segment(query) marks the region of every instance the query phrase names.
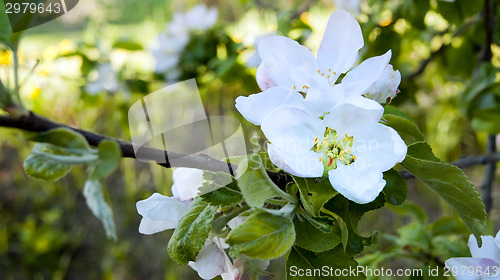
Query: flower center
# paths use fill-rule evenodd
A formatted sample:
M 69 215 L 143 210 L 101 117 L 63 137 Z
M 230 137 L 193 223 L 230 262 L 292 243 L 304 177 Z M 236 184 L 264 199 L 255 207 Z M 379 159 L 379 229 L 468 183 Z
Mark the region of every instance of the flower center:
M 328 81 L 328 83 L 332 86 L 334 86 L 336 81 L 336 77 L 337 73 L 336 72 L 332 72 L 331 69 L 328 69 L 328 73 L 322 73 L 319 68 L 318 71 L 318 73 L 322 75 L 321 76 L 325 77 Z
M 322 161 L 325 167 L 325 173 L 330 170 L 337 168 L 337 161 L 345 165 L 349 165 L 355 161 L 356 157 L 352 153 L 351 149 L 353 144 L 353 137 L 346 134 L 342 137 L 339 137 L 338 133 L 334 130 L 329 127 L 328 126 L 325 130 L 323 139 L 316 137 L 314 140 L 314 144 L 311 150 L 319 154 L 319 160 Z

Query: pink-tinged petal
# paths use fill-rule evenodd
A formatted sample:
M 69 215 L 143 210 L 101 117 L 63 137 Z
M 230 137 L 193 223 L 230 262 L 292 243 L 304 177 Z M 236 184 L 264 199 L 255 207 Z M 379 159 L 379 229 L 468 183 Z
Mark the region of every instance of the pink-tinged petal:
M 322 117 L 325 113 L 330 112 L 337 106 L 342 103 L 344 99 L 344 95 L 343 86 L 339 84 L 334 86 L 330 85 L 327 80 L 323 77 L 319 75 L 314 75 L 311 81 L 310 89 L 308 89 L 307 94 L 303 102 L 303 106 L 309 114 L 316 117 Z
M 208 241 L 202 248 L 199 253 L 197 257 L 195 262 L 189 262 L 189 266 L 198 272 L 198 275 L 203 279 L 212 279 L 219 275 L 223 274 L 226 271 L 225 266 L 225 253 L 212 241 Z
M 155 193 L 147 199 L 139 201 L 136 204 L 137 211 L 143 217 L 138 231 L 144 234 L 153 234 L 168 229 L 175 228 L 176 225 L 181 216 L 186 212 L 189 206 L 189 202 L 182 202 L 172 197 L 164 196 L 158 193 Z
M 359 204 L 365 204 L 373 201 L 383 189 L 386 183 L 386 182 L 382 177 L 382 172 L 375 168 L 363 166 L 364 164 L 356 160 L 352 165 L 347 166 L 339 162 L 337 164 L 337 168 L 329 171 L 328 173 L 330 182 L 335 190 L 336 190 L 345 197 L 350 200 Z
M 382 117 L 384 110 L 381 105 L 374 101 L 360 96 L 353 96 L 345 99 L 344 103 L 338 106 L 324 118 L 326 126 L 328 126 L 332 128 L 342 135 L 346 133 L 351 134 L 355 127 L 355 124 L 362 123 L 377 123 Z
M 284 149 L 278 145 L 273 145 L 272 143 L 268 145 L 268 153 L 271 161 L 278 167 L 293 175 L 301 177 L 312 178 L 321 177 L 324 171 L 324 167 L 323 163 L 319 159 L 319 154 L 312 151 L 298 152 L 290 152 Z
M 353 124 L 353 128 L 352 132 L 353 140 L 352 152 L 358 160 L 364 161 L 367 165 L 384 172 L 392 168 L 398 163 L 403 161 L 406 156 L 407 146 L 395 130 L 390 127 L 377 123 L 372 123 L 361 122 Z
M 498 280 L 500 276 L 499 267 L 500 263 L 494 260 L 486 258 L 469 258 L 464 257 L 460 258 L 452 258 L 445 261 L 445 265 L 449 268 L 450 272 L 456 280 Z
M 303 98 L 301 94 L 295 91 L 291 91 L 288 89 L 280 87 L 272 87 L 260 93 L 251 95 L 247 97 L 239 96 L 241 97 L 236 98 L 236 104 L 235 106 L 240 113 L 250 122 L 256 125 L 261 125 L 262 123 L 272 112 L 281 107 L 286 107 L 290 106 L 295 107 L 301 107 L 302 105 Z
M 278 86 L 277 85 L 272 79 L 266 67 L 265 63 L 261 63 L 257 69 L 256 74 L 256 76 L 257 82 L 260 88 L 264 91 L 272 87 Z
M 319 48 L 317 56 L 318 62 L 322 73 L 330 73 L 334 74 L 335 78 L 349 70 L 357 59 L 359 49 L 363 47 L 364 43 L 361 29 L 357 21 L 346 11 L 339 10 L 332 13 L 328 22 L 325 33 Z
M 345 77 L 343 78 L 342 83 L 345 87 L 346 96 L 363 95 L 382 75 L 385 69 L 388 64 L 391 57 L 391 49 L 383 55 L 370 58 L 364 61 L 359 65 L 347 73 Z
M 398 92 L 398 88 L 401 81 L 401 75 L 399 71 L 393 69 L 392 65 L 388 64 L 382 75 L 364 94 L 365 97 L 373 100 L 383 105 L 390 104 L 391 100 L 395 98 Z
M 321 119 L 311 116 L 304 111 L 300 109 L 292 107 L 282 107 L 271 113 L 264 121 L 261 128 L 266 137 L 274 146 L 290 153 L 304 153 L 310 151 L 314 143 L 314 139 L 317 137 L 323 136 L 325 129 L 323 122 Z
M 318 66 L 315 58 L 310 50 L 291 39 L 283 36 L 270 36 L 262 39 L 258 46 L 258 52 L 272 81 L 279 86 L 285 87 L 291 89 L 295 87 L 299 89 L 309 84 L 309 80 L 312 74 L 318 70 Z
M 482 247 L 479 249 L 475 236 L 471 234 L 468 243 L 470 250 L 472 258 L 487 258 L 495 260 L 500 261 L 500 241 L 496 239 L 492 236 L 481 236 L 482 240 Z

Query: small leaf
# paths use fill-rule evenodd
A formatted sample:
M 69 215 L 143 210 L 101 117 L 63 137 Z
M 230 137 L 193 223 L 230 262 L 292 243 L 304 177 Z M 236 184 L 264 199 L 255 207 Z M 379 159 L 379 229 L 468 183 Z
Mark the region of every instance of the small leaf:
M 86 150 L 68 149 L 44 143 L 36 143 L 33 148 L 32 152 L 24 162 L 24 168 L 27 174 L 35 178 L 54 181 L 64 176 L 71 170 L 72 166 L 85 163 L 93 163 L 99 158 L 90 150 Z M 85 154 L 81 152 L 87 152 Z
M 378 241 L 378 232 L 373 232 L 371 236 L 367 237 L 364 237 L 358 234 L 356 229 L 360 219 L 365 213 L 383 207 L 385 203 L 384 195 L 380 194 L 374 201 L 367 204 L 358 204 L 348 200 L 344 197 L 340 195 L 336 196 L 325 205 L 325 208 L 333 212 L 342 218 L 340 222 L 344 224 L 339 226 L 346 228 L 348 232 L 342 231 L 343 244 L 346 254 L 351 256 L 355 256 L 362 253 L 364 249 L 364 247 L 372 245 Z
M 361 273 L 357 274 L 358 264 L 354 258 L 345 254 L 343 250 L 342 246 L 337 246 L 335 249 L 317 254 L 313 252 L 294 246 L 289 256 L 288 256 L 286 264 L 287 278 L 289 280 L 298 279 L 296 280 L 308 279 L 312 279 L 316 280 L 321 279 L 343 279 L 360 280 L 367 279 L 365 275 Z M 330 268 L 326 277 L 322 274 L 318 275 L 317 271 L 323 269 L 323 267 L 332 268 L 335 270 L 340 269 L 340 271 L 346 270 L 350 273 L 345 277 L 336 277 L 335 274 L 331 274 Z
M 121 39 L 119 40 L 113 44 L 113 49 L 119 48 L 122 49 L 131 51 L 135 51 L 142 50 L 143 48 L 141 44 L 137 42 L 126 39 Z
M 179 264 L 183 265 L 187 265 L 189 261 L 195 261 L 197 255 L 205 243 L 211 229 L 212 222 L 216 212 L 216 208 L 208 204 L 198 197 L 193 202 L 183 217 L 179 220 L 176 228 L 168 244 L 168 252 L 172 259 Z
M 31 153 L 26 159 L 23 166 L 27 174 L 32 177 L 49 181 L 54 181 L 59 179 L 65 176 L 72 168 L 72 166 L 55 160 L 50 159 L 42 154 Z M 38 149 L 36 145 L 44 145 L 36 143 L 33 150 Z
M 382 118 L 388 122 L 383 124 L 391 127 L 396 130 L 405 142 L 408 145 L 418 141 L 424 141 L 424 135 L 410 116 L 392 106 L 388 105 L 389 106 L 385 106 L 385 112 Z
M 426 142 L 419 142 L 409 146 L 407 156 L 402 165 L 423 182 L 438 194 L 451 206 L 464 222 L 475 236 L 480 244 L 480 236 L 486 225 L 487 216 L 484 205 L 478 193 L 463 171 L 457 167 L 449 164 L 444 163 L 434 156 L 430 147 Z
M 406 181 L 398 172 L 393 169 L 391 169 L 383 173 L 383 178 L 386 182 L 386 185 L 383 190 L 383 193 L 387 202 L 393 205 L 399 205 L 405 202 L 407 196 L 408 190 L 408 186 Z
M 24 137 L 28 140 L 36 142 L 48 143 L 56 146 L 63 147 L 69 149 L 74 149 L 74 152 L 83 152 L 79 150 L 90 150 L 88 143 L 84 137 L 80 134 L 68 128 L 59 127 L 45 132 L 37 133 L 25 132 Z
M 98 156 L 99 158 L 96 163 L 91 173 L 90 178 L 94 180 L 98 180 L 107 176 L 118 167 L 121 157 L 121 151 L 119 145 L 114 141 L 108 140 L 104 140 L 99 143 L 98 148 Z
M 263 207 L 266 200 L 280 195 L 277 190 L 278 188 L 272 181 L 267 174 L 263 166 L 262 160 L 258 154 L 250 154 L 248 157 L 247 166 L 244 163 L 239 165 L 238 174 L 246 167 L 246 171 L 238 178 L 238 186 L 240 189 L 246 203 L 252 207 L 259 208 Z
M 198 190 L 200 195 L 204 201 L 212 205 L 217 206 L 232 206 L 237 204 L 242 201 L 243 198 L 239 189 L 235 178 L 228 174 L 223 172 L 217 172 L 203 171 L 203 182 L 202 186 Z
M 305 210 L 309 213 L 314 216 L 318 216 L 323 205 L 332 198 L 338 193 L 330 184 L 329 180 L 324 180 L 321 182 L 316 182 L 315 179 L 293 177 L 294 180 L 299 189 L 300 193 L 300 199 Z
M 311 226 L 311 221 L 305 220 L 301 221 L 295 217 L 294 221 L 294 225 L 296 234 L 296 239 L 295 244 L 307 250 L 312 251 L 317 253 L 326 251 L 330 250 L 334 248 L 340 243 L 342 238 L 341 234 L 341 230 L 339 226 L 335 220 L 330 219 L 326 218 L 314 219 L 312 220 L 327 226 L 330 232 L 324 232 L 324 230 L 320 230 L 316 225 Z
M 252 215 L 241 225 L 231 231 L 226 240 L 231 247 L 231 252 L 232 256 L 236 257 L 242 254 L 252 258 L 258 258 L 266 260 L 273 259 L 283 256 L 291 247 L 295 240 L 295 232 L 293 222 L 288 218 L 273 215 L 266 212 L 259 212 Z
M 117 240 L 116 228 L 114 223 L 112 210 L 105 200 L 102 192 L 102 188 L 100 183 L 96 180 L 88 180 L 85 184 L 83 193 L 89 208 L 92 212 L 102 223 L 106 232 L 107 237 L 114 240 Z

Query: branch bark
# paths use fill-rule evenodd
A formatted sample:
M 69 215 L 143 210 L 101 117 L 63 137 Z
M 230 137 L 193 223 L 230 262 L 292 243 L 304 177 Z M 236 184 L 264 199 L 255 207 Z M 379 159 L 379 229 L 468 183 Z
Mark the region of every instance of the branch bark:
M 97 146 L 102 140 L 113 140 L 117 142 L 124 158 L 136 158 L 133 144 L 127 141 L 107 136 L 81 129 L 71 127 L 67 125 L 56 122 L 30 111 L 27 115 L 24 115 L 18 118 L 5 115 L 0 115 L 0 127 L 14 128 L 25 131 L 38 132 L 42 132 L 61 127 L 68 128 L 77 132 L 84 136 L 90 145 Z M 144 147 L 141 150 L 141 158 L 154 160 L 158 158 L 158 154 L 165 154 L 166 163 L 156 163 L 159 165 L 167 168 L 178 167 L 183 167 L 194 168 L 216 172 L 228 172 L 228 163 L 223 161 L 218 160 L 202 154 L 187 155 L 168 151 L 168 156 L 166 151 L 154 148 Z M 275 173 L 267 172 L 270 177 L 278 186 L 283 187 L 293 179 L 284 172 Z M 175 159 L 175 165 L 170 163 L 169 160 Z M 237 166 L 232 164 L 232 169 L 236 170 Z

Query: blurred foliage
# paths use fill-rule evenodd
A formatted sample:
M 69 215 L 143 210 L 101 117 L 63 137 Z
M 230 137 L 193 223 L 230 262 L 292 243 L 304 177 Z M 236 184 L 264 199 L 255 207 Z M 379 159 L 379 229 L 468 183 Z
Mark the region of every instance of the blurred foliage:
M 175 265 L 166 252 L 171 232 L 142 237 L 137 231 L 140 218 L 135 209 L 135 202 L 155 192 L 170 194 L 171 170 L 123 158 L 118 169 L 102 180 L 104 199 L 113 207 L 118 241 L 108 241 L 99 220 L 93 218 L 85 202 L 83 191 L 87 175 L 82 167 L 75 167 L 60 182 L 48 183 L 26 177 L 22 165 L 33 145 L 19 137 L 19 133 L 2 128 L 0 167 L 0 279 L 143 279 L 197 279 L 196 273 L 188 268 Z M 484 3 L 473 0 L 363 0 L 357 17 L 366 38 L 361 60 L 393 49 L 391 62 L 402 74 L 401 92 L 392 103 L 410 114 L 417 122 L 409 130 L 423 133 L 437 156 L 446 161 L 456 160 L 462 156 L 482 153 L 487 133 L 500 133 L 500 89 L 499 85 L 500 49 L 500 19 L 494 28 L 491 63 L 479 65 L 478 58 L 484 50 L 485 32 L 482 12 Z M 86 0 L 81 3 L 69 14 L 59 19 L 26 31 L 19 47 L 20 97 L 27 108 L 55 120 L 122 139 L 129 139 L 127 113 L 130 106 L 141 97 L 168 84 L 163 75 L 154 72 L 155 61 L 149 52 L 150 45 L 177 11 L 185 11 L 199 2 L 150 0 L 146 1 Z M 300 1 L 296 0 L 258 1 L 206 0 L 207 4 L 215 5 L 219 11 L 218 23 L 207 31 L 190 33 L 189 41 L 179 56 L 179 80 L 196 78 L 208 115 L 234 115 L 242 121 L 248 136 L 256 129 L 234 112 L 234 98 L 259 92 L 254 75 L 259 58 L 254 54 L 259 38 L 270 34 L 286 35 L 316 49 L 329 14 L 336 8 L 332 1 Z M 427 207 L 425 211 L 411 202 L 391 209 L 398 215 L 373 217 L 373 223 L 388 224 L 376 248 L 372 246 L 359 261 L 369 266 L 418 267 L 439 266 L 446 258 L 467 255 L 466 241 L 470 231 L 424 187 L 414 183 L 409 186 L 409 199 Z M 18 34 L 11 34 L 4 16 L 0 21 L 0 40 L 8 42 L 0 47 L 0 104 L 5 105 L 19 101 L 6 98 L 3 90 L 15 90 L 13 50 L 17 49 Z M 99 81 L 99 65 L 110 64 L 116 84 L 90 94 L 88 84 Z M 405 122 L 406 116 L 386 110 L 391 122 Z M 274 269 L 275 279 L 284 279 L 283 271 Z M 496 18 L 500 18 L 500 5 L 495 3 L 494 11 Z M 410 142 L 421 141 L 419 133 L 417 138 L 404 138 Z M 471 170 L 472 181 L 481 181 Z

